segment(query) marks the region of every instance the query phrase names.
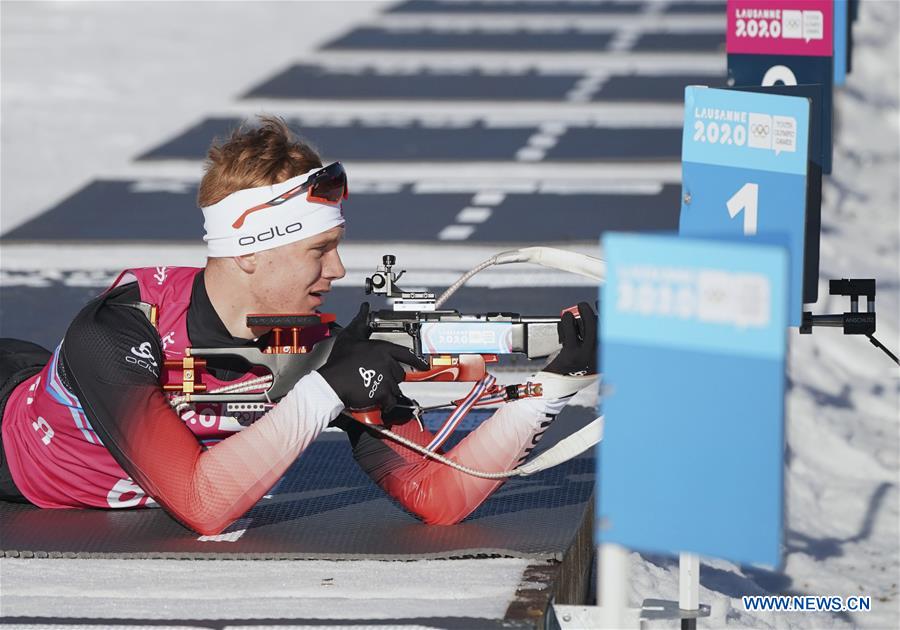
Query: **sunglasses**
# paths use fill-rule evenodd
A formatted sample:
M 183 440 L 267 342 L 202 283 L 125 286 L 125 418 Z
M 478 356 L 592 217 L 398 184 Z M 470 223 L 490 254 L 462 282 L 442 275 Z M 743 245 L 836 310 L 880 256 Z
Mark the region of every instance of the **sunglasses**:
M 234 229 L 239 229 L 248 215 L 257 211 L 280 205 L 306 191 L 308 201 L 336 206 L 349 197 L 349 191 L 346 172 L 340 162 L 334 162 L 313 174 L 304 182 L 269 201 L 246 210 L 233 224 Z

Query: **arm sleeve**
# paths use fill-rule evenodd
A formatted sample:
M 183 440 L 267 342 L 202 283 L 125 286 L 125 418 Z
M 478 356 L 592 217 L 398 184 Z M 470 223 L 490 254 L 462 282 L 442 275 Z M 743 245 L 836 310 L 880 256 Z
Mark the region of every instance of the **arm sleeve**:
M 354 456 L 361 468 L 381 487 L 406 509 L 429 524 L 447 525 L 459 522 L 473 511 L 505 481 L 478 478 L 453 469 L 439 462 L 425 458 L 408 448 L 370 431 L 358 422 L 342 419 L 342 426 L 350 437 Z M 526 458 L 555 418 L 565 406 L 570 397 L 551 400 L 527 399 L 506 403 L 445 455 L 460 464 L 487 472 L 499 472 L 512 469 Z M 407 422 L 403 425 L 390 427 L 393 431 L 424 446 L 430 442 L 432 433 L 420 430 L 416 422 Z
M 68 380 L 103 443 L 126 473 L 173 517 L 187 527 L 201 534 L 217 534 L 252 507 L 278 480 L 295 459 L 344 407 L 317 372 L 304 377 L 279 404 L 254 424 L 205 450 L 169 405 L 157 378 L 163 357 L 157 333 L 139 311 L 123 306 L 109 305 L 80 314 L 67 333 L 63 345 L 63 359 Z M 150 354 L 141 363 L 128 360 L 138 354 Z

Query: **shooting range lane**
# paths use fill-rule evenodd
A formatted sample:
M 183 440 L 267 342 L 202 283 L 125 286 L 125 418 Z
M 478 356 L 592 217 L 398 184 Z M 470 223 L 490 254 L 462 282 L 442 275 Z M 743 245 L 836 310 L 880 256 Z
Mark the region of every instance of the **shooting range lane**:
M 713 86 L 724 85 L 725 75 L 691 74 L 656 75 L 615 73 L 606 78 L 592 79 L 590 74 L 570 72 L 549 73 L 532 70 L 517 72 L 484 71 L 471 69 L 457 71 L 433 69 L 415 70 L 336 67 L 306 63 L 294 65 L 250 90 L 243 98 L 326 100 L 403 100 L 523 102 L 532 101 L 572 101 L 584 99 L 583 92 L 592 101 L 628 101 L 682 103 L 686 86 L 703 84 Z M 593 83 L 596 87 L 585 89 L 585 83 Z
M 592 452 L 530 477 L 510 480 L 461 524 L 453 527 L 428 527 L 401 509 L 362 472 L 352 457 L 344 432 L 325 432 L 304 452 L 273 490 L 241 519 L 217 537 L 201 537 L 181 526 L 161 510 L 44 510 L 28 505 L 0 502 L 0 526 L 3 532 L 0 554 L 10 557 L 61 557 L 243 559 L 379 559 L 404 560 L 469 556 L 479 554 L 561 561 L 576 537 L 592 499 L 595 463 Z M 552 424 L 539 448 L 544 449 L 593 420 L 593 409 L 571 406 Z M 445 419 L 446 412 L 429 413 L 425 422 L 434 429 Z M 492 410 L 476 410 L 473 417 L 484 421 Z
M 545 161 L 599 159 L 626 161 L 654 160 L 663 161 L 673 160 L 672 151 L 679 152 L 682 132 L 679 128 L 623 128 L 603 129 L 584 127 L 568 128 L 560 137 L 557 143 L 549 148 L 546 153 Z
M 396 191 L 379 191 L 372 188 L 354 192 L 343 208 L 349 221 L 347 237 L 354 242 L 367 241 L 387 242 L 398 239 L 398 225 L 402 225 L 402 239 L 406 241 L 434 241 L 444 226 L 461 219 L 463 224 L 474 226 L 466 240 L 485 242 L 518 243 L 533 241 L 535 234 L 541 234 L 546 242 L 585 241 L 585 233 L 598 234 L 610 230 L 676 230 L 678 225 L 678 202 L 681 189 L 676 185 L 660 185 L 658 189 L 601 192 L 513 193 L 495 195 L 489 200 L 498 203 L 480 208 L 476 194 L 417 192 L 412 185 L 400 185 Z M 197 243 L 203 236 L 202 216 L 196 209 L 196 184 L 188 182 L 99 180 L 92 182 L 43 214 L 4 235 L 3 242 L 22 241 L 179 241 Z M 180 225 L 177 233 L 170 230 L 173 223 Z M 548 221 L 548 212 L 552 212 L 553 221 Z M 110 215 L 109 208 L 118 209 Z
M 631 49 L 636 52 L 709 52 L 720 53 L 725 51 L 725 38 L 723 33 L 692 33 L 688 34 L 676 33 L 652 32 L 640 34 Z
M 685 87 L 691 85 L 706 85 L 710 87 L 719 87 L 725 84 L 726 79 L 724 75 L 683 74 L 671 75 L 639 75 L 635 74 L 621 75 L 616 74 L 609 77 L 591 98 L 592 101 L 644 101 L 657 103 L 667 101 L 683 103 Z
M 601 52 L 610 50 L 615 36 L 615 31 L 589 31 L 570 29 L 543 32 L 537 31 L 513 30 L 503 32 L 491 31 L 443 31 L 435 29 L 400 30 L 376 27 L 361 27 L 324 45 L 325 50 L 346 51 L 411 50 L 434 51 L 479 51 L 492 52 L 541 51 L 550 53 L 563 52 Z M 648 32 L 639 36 L 633 50 L 640 51 L 660 52 L 664 51 L 681 52 L 714 53 L 724 49 L 724 35 L 717 33 L 656 33 Z
M 631 1 L 605 0 L 590 2 L 577 0 L 562 2 L 547 0 L 527 1 L 453 0 L 407 0 L 391 7 L 386 13 L 432 13 L 453 14 L 458 13 L 471 14 L 494 13 L 520 15 L 525 14 L 587 14 L 614 15 L 618 14 L 633 15 L 646 11 L 659 0 L 649 0 L 643 3 Z M 718 2 L 674 2 L 663 7 L 663 13 L 688 14 L 724 13 L 725 4 Z
M 320 100 L 343 99 L 374 100 L 378 99 L 485 100 L 501 101 L 562 100 L 583 75 L 572 73 L 543 76 L 533 71 L 518 74 L 459 71 L 378 72 L 370 68 L 351 70 L 332 69 L 321 65 L 297 64 L 259 85 L 246 94 L 245 98 L 316 99 Z
M 292 118 L 287 121 L 308 141 L 324 150 L 326 161 L 335 155 L 346 161 L 511 161 L 522 159 L 520 150 L 527 149 L 534 136 L 548 137 L 548 145 L 558 139 L 560 134 L 544 134 L 534 125 L 501 127 L 487 125 L 481 120 L 464 125 L 431 126 L 415 121 L 406 126 L 369 125 L 362 123 L 325 125 L 306 122 L 302 119 Z M 571 148 L 550 152 L 560 159 L 590 161 L 677 160 L 680 153 L 681 130 L 677 128 L 639 128 L 564 126 L 560 137 Z M 236 118 L 207 118 L 179 135 L 141 155 L 140 160 L 200 160 L 204 158 L 212 137 L 225 137 L 242 122 Z M 589 133 L 594 141 L 585 143 L 576 138 Z M 565 141 L 568 136 L 574 138 L 570 144 Z M 538 155 L 542 154 L 542 147 L 538 146 Z

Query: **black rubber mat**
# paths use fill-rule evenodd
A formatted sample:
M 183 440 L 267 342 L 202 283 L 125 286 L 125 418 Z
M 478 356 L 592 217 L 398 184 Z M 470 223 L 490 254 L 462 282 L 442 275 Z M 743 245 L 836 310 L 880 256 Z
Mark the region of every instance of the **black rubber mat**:
M 8 272 L 7 283 L 0 287 L 0 337 L 11 337 L 31 341 L 52 349 L 58 344 L 72 319 L 90 299 L 102 292 L 115 278 L 120 269 L 88 274 L 81 272 Z M 582 301 L 593 303 L 597 301 L 597 289 L 591 286 L 547 287 L 531 285 L 527 288 L 466 286 L 457 292 L 447 306 L 467 313 L 501 312 L 515 312 L 533 315 L 551 315 L 566 307 Z M 322 311 L 337 314 L 337 322 L 348 322 L 357 312 L 362 301 L 369 301 L 373 308 L 387 308 L 385 301 L 378 297 L 365 295 L 362 287 L 336 287 L 328 295 Z M 400 266 L 408 270 L 406 276 L 411 283 L 415 281 L 415 261 L 400 259 Z M 382 253 L 392 253 L 386 246 L 383 252 L 376 251 L 373 256 L 373 271 Z M 427 287 L 439 294 L 447 287 L 434 286 Z M 505 360 L 505 362 L 525 363 L 525 359 Z M 411 289 L 414 285 L 403 285 Z
M 421 100 L 562 101 L 583 76 L 579 74 L 548 74 L 532 71 L 517 73 L 427 70 L 413 73 L 382 71 L 369 68 L 356 70 L 329 68 L 323 65 L 299 64 L 291 67 L 249 91 L 243 98 L 330 100 Z M 724 86 L 726 77 L 714 75 L 629 75 L 612 75 L 592 97 L 592 101 L 619 101 L 682 102 L 686 85 Z
M 331 69 L 319 65 L 297 64 L 249 91 L 244 98 L 283 98 L 325 100 L 355 99 L 366 100 L 391 99 L 418 100 L 482 100 L 505 101 L 562 100 L 582 76 L 577 74 L 548 75 L 531 72 L 516 74 L 473 71 L 457 72 L 432 70 L 413 73 L 402 72 L 394 73 L 365 69 L 356 71 Z
M 112 511 L 92 510 L 43 510 L 30 506 L 0 502 L 1 549 L 4 556 L 283 559 L 415 559 L 489 555 L 561 560 L 587 514 L 594 485 L 595 461 L 590 453 L 528 478 L 515 479 L 507 483 L 462 523 L 454 526 L 425 526 L 394 503 L 355 465 L 345 434 L 326 433 L 310 446 L 273 490 L 271 499 L 263 499 L 242 520 L 225 532 L 236 534 L 233 541 L 203 541 L 158 509 Z M 591 421 L 595 413 L 587 408 L 572 408 L 565 411 L 549 429 L 542 443 L 545 447 Z M 436 415 L 428 421 L 438 423 L 443 417 Z M 490 412 L 478 412 L 479 417 L 485 418 Z
M 724 16 L 726 11 L 726 3 L 722 2 L 711 2 L 684 1 L 680 2 L 674 2 L 670 4 L 665 8 L 665 12 L 669 14 L 716 14 Z
M 569 52 L 584 51 L 597 52 L 606 50 L 614 32 L 587 32 L 572 30 L 548 32 L 524 31 L 491 32 L 485 31 L 460 32 L 433 30 L 390 30 L 377 27 L 360 27 L 325 44 L 322 49 L 329 50 L 442 50 L 465 51 L 520 51 Z
M 146 241 L 199 242 L 203 235 L 202 216 L 196 205 L 196 185 L 191 183 L 164 183 L 102 180 L 92 182 L 51 209 L 3 236 L 3 241 Z M 596 240 L 602 232 L 613 230 L 642 231 L 677 229 L 680 188 L 676 185 L 666 185 L 656 194 L 595 193 L 591 194 L 507 194 L 500 203 L 489 210 L 491 214 L 466 240 L 470 242 L 554 242 Z M 473 204 L 473 193 L 416 193 L 411 186 L 405 185 L 396 192 L 354 192 L 343 207 L 348 220 L 348 237 L 355 242 L 401 240 L 419 242 L 436 240 L 442 228 L 455 222 L 460 211 Z M 551 213 L 554 221 L 546 221 Z
M 548 149 L 544 161 L 567 160 L 609 160 L 628 161 L 651 160 L 678 160 L 681 152 L 682 129 L 678 128 L 573 128 L 568 129 L 560 138 L 556 145 Z
M 316 126 L 294 119 L 287 121 L 299 134 L 321 149 L 326 162 L 333 159 L 382 162 L 389 161 L 514 161 L 518 152 L 538 130 L 535 126 L 490 127 L 479 121 L 463 126 L 426 126 L 415 122 L 402 126 L 373 126 L 356 123 L 342 126 Z M 612 128 L 572 126 L 565 132 L 557 146 L 548 150 L 544 160 L 637 160 L 680 159 L 680 128 Z M 169 159 L 202 160 L 213 138 L 223 138 L 241 122 L 237 119 L 212 118 L 202 121 L 176 137 L 139 156 L 141 160 Z M 591 138 L 590 142 L 582 142 L 578 138 Z M 561 144 L 568 148 L 560 151 Z
M 474 0 L 457 1 L 437 0 L 408 0 L 391 7 L 386 13 L 487 13 L 518 14 L 550 14 L 554 15 L 571 14 L 637 14 L 645 8 L 642 4 L 636 2 L 611 0 L 598 2 L 588 2 L 575 0 L 562 2 L 550 0 L 524 1 L 508 1 Z
M 507 194 L 503 201 L 492 208 L 490 216 L 482 223 L 474 224 L 475 229 L 464 242 L 500 243 L 594 241 L 605 231 L 654 231 L 677 230 L 680 207 L 680 186 L 668 185 L 656 194 L 643 195 L 623 194 Z M 347 232 L 352 239 L 377 240 L 373 235 L 379 233 L 383 235 L 401 225 L 404 240 L 433 241 L 443 226 L 453 223 L 460 209 L 469 204 L 471 197 L 450 195 L 417 195 L 411 199 L 402 195 L 381 195 L 373 204 L 363 206 L 366 210 L 353 216 Z
M 289 120 L 293 128 L 314 145 L 323 148 L 325 159 L 384 161 L 456 160 L 461 159 L 484 160 L 513 160 L 516 153 L 536 130 L 532 127 L 486 128 L 481 122 L 462 127 L 428 127 L 414 122 L 406 126 L 371 126 L 357 123 L 343 126 L 315 126 L 300 120 Z M 211 118 L 202 121 L 182 134 L 140 156 L 139 159 L 190 159 L 199 160 L 204 157 L 213 137 L 224 138 L 241 122 L 237 119 Z
M 637 52 L 702 52 L 706 53 L 717 52 L 725 52 L 725 33 L 661 33 L 652 32 L 641 34 L 630 49 Z
M 481 51 L 605 52 L 614 35 L 613 31 L 591 32 L 573 29 L 562 31 L 543 32 L 537 31 L 515 31 L 499 32 L 477 31 L 465 32 L 430 30 L 392 30 L 376 27 L 360 27 L 327 43 L 323 48 L 327 50 L 426 50 Z M 685 33 L 652 32 L 640 34 L 631 50 L 646 52 L 716 52 L 724 49 L 724 33 Z
M 645 101 L 657 103 L 665 101 L 670 102 L 684 102 L 684 88 L 689 85 L 705 85 L 709 87 L 723 87 L 726 82 L 726 75 L 700 75 L 685 74 L 681 75 L 613 75 L 605 82 L 591 100 L 596 101 Z

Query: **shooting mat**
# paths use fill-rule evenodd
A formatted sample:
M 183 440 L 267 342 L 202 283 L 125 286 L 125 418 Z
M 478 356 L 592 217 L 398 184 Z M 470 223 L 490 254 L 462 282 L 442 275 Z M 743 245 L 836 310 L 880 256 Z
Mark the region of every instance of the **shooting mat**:
M 374 559 L 389 560 L 497 556 L 561 561 L 586 517 L 590 519 L 588 506 L 593 492 L 595 463 L 592 452 L 531 477 L 511 480 L 459 525 L 427 527 L 399 507 L 359 469 L 352 457 L 346 436 L 341 432 L 325 432 L 295 463 L 270 495 L 218 537 L 201 537 L 181 526 L 160 509 L 122 510 L 42 510 L 32 506 L 0 502 L 0 552 L 6 557 L 67 557 L 209 559 Z M 542 444 L 543 449 L 593 420 L 593 410 L 574 406 L 564 412 L 550 428 Z M 490 414 L 489 410 L 470 413 L 470 427 Z M 439 414 L 426 418 L 431 427 L 443 418 Z
M 405 69 L 395 70 L 366 67 L 360 68 L 336 67 L 304 63 L 291 66 L 250 90 L 243 98 L 330 100 L 357 99 L 368 100 L 501 101 L 551 101 L 562 102 L 571 98 L 570 93 L 590 75 L 585 72 L 546 72 L 533 69 L 519 72 L 475 69 L 459 70 L 424 69 L 414 72 Z M 634 101 L 682 103 L 686 85 L 724 86 L 725 74 L 632 74 L 613 71 L 609 78 L 599 82 L 596 92 L 590 97 L 592 101 Z
M 412 118 L 392 126 L 361 121 L 316 121 L 299 117 L 288 117 L 288 124 L 314 146 L 323 148 L 326 162 L 332 159 L 382 162 L 395 161 L 490 161 L 516 161 L 520 149 L 528 146 L 529 139 L 540 132 L 539 125 L 492 126 L 481 119 L 474 119 L 464 124 L 447 125 L 423 122 Z M 594 127 L 570 125 L 561 133 L 559 146 L 571 145 L 571 149 L 563 151 L 550 151 L 546 160 L 627 162 L 645 160 L 665 160 L 676 163 L 680 158 L 682 132 L 680 127 Z M 211 137 L 225 138 L 242 123 L 239 118 L 207 118 L 138 157 L 141 161 L 164 160 L 203 160 L 208 149 Z M 595 140 L 589 144 L 577 139 L 589 133 Z
M 611 50 L 614 35 L 614 31 L 589 31 L 574 29 L 541 32 L 521 30 L 499 31 L 446 31 L 430 29 L 410 30 L 395 30 L 378 27 L 360 27 L 323 46 L 323 50 L 373 50 L 476 51 L 494 52 L 541 51 L 549 53 L 566 52 L 602 52 Z M 631 50 L 643 52 L 675 52 L 712 53 L 724 50 L 724 33 L 691 32 L 679 33 L 657 32 L 646 32 L 639 36 Z

